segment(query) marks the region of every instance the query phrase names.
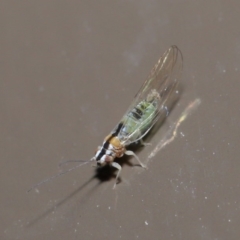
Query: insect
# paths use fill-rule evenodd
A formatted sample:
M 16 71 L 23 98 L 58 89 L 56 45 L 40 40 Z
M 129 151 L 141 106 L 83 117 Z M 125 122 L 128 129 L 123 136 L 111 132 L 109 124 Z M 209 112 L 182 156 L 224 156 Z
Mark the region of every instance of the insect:
M 121 157 L 124 155 L 133 155 L 140 165 L 141 167 L 145 168 L 145 166 L 134 152 L 126 149 L 127 147 L 133 143 L 139 142 L 151 129 L 158 120 L 161 115 L 168 111 L 165 104 L 175 90 L 178 83 L 183 63 L 181 51 L 175 46 L 171 46 L 162 56 L 151 71 L 149 76 L 135 96 L 133 101 L 121 120 L 109 135 L 104 140 L 102 146 L 99 146 L 93 158 L 65 171 L 46 179 L 32 187 L 29 191 L 38 186 L 52 179 L 75 169 L 89 162 L 95 161 L 99 167 L 108 164 L 117 169 L 116 182 L 115 180 L 114 189 L 121 173 L 121 165 L 114 161 L 114 160 Z

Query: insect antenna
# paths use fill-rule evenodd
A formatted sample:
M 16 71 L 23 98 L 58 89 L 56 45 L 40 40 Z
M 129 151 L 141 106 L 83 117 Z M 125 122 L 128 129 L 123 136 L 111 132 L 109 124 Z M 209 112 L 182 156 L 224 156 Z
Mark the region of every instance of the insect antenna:
M 47 182 L 51 181 L 56 178 L 67 173 L 72 171 L 88 163 L 89 163 L 94 160 L 93 158 L 87 161 L 75 160 L 70 160 L 62 163 L 59 165 L 74 161 L 75 162 L 79 162 L 81 161 L 82 163 L 67 170 L 59 173 L 48 178 L 40 182 L 35 185 L 34 185 L 26 192 L 30 192 L 33 189 Z
M 66 160 L 68 161 L 64 161 L 60 163 L 59 162 L 59 167 L 66 164 L 70 162 L 81 162 L 86 163 L 84 162 L 89 162 L 89 160 L 85 161 L 87 160 Z M 90 159 L 90 161 L 91 161 L 91 160 Z

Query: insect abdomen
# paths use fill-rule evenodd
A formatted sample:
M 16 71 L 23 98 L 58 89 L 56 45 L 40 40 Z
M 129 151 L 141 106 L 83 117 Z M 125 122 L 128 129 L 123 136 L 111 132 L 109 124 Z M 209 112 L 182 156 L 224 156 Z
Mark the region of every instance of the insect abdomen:
M 123 131 L 125 136 L 133 135 L 130 137 L 131 142 L 139 138 L 140 134 L 141 135 L 151 127 L 153 118 L 150 116 L 154 116 L 155 111 L 156 113 L 157 108 L 156 104 L 144 100 L 141 102 L 128 113 L 123 119 L 124 127 Z M 139 131 L 139 126 L 141 126 L 141 131 Z

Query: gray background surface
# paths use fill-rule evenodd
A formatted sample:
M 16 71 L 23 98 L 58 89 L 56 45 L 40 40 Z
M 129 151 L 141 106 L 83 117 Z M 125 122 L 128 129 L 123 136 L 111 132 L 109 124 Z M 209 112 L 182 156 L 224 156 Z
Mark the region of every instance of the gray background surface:
M 0 239 L 59 239 L 154 239 L 215 240 L 240 238 L 240 187 L 239 108 L 240 34 L 240 1 L 188 1 L 184 0 L 162 1 L 151 0 L 129 1 L 44 1 L 4 1 L 0 2 L 0 47 L 0 114 L 0 164 Z M 181 49 L 184 59 L 184 70 L 181 81 L 183 93 L 169 116 L 158 131 L 150 140 L 152 145 L 139 150 L 138 155 L 148 166 L 148 171 L 132 165 L 133 159 L 123 165 L 122 182 L 113 191 L 114 177 L 103 179 L 97 178 L 95 169 L 87 165 L 38 188 L 27 194 L 26 190 L 36 183 L 74 165 L 70 164 L 61 168 L 57 167 L 61 161 L 71 159 L 90 159 L 97 147 L 120 119 L 139 88 L 160 56 L 174 43 Z M 149 161 L 149 156 L 157 145 L 161 143 L 178 122 L 178 132 L 173 141 L 159 151 Z M 187 107 L 188 111 L 186 119 L 180 124 L 179 118 Z

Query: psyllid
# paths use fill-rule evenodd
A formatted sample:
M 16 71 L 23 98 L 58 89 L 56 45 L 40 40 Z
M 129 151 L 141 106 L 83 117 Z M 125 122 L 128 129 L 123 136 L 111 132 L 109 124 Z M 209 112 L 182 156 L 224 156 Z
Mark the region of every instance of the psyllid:
M 171 97 L 177 86 L 182 69 L 183 60 L 181 51 L 175 46 L 171 46 L 160 58 L 154 67 L 151 71 L 149 76 L 135 96 L 128 109 L 121 120 L 109 135 L 104 140 L 102 146 L 99 146 L 94 157 L 87 161 L 85 161 L 76 166 L 42 181 L 30 188 L 28 192 L 44 183 L 73 170 L 85 164 L 95 161 L 99 167 L 108 164 L 117 169 L 117 173 L 115 183 L 113 188 L 115 188 L 122 168 L 119 163 L 115 162 L 114 160 L 123 156 L 124 155 L 133 155 L 141 167 L 145 168 L 145 166 L 134 152 L 126 148 L 132 144 L 142 140 L 148 133 L 164 112 L 168 111 L 166 104 L 167 100 Z

